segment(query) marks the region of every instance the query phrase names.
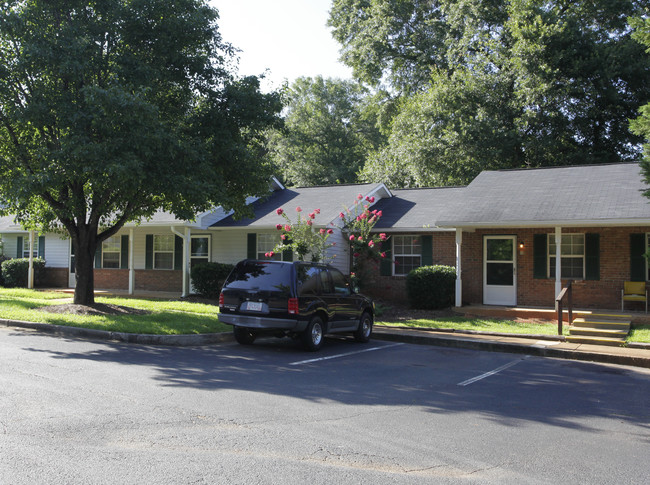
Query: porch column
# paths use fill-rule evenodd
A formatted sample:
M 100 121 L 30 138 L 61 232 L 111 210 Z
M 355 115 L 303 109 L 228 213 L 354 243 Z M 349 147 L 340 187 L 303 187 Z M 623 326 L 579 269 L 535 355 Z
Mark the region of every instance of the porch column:
M 130 227 L 129 232 L 129 259 L 128 263 L 129 273 L 129 294 L 132 295 L 134 294 L 135 279 L 134 264 L 134 229 Z
M 190 263 L 191 251 L 191 230 L 188 226 L 185 229 L 184 243 L 183 248 L 184 252 L 183 259 L 183 289 L 182 296 L 184 297 L 189 295 L 190 291 L 190 271 L 191 267 Z
M 462 290 L 461 267 L 461 257 L 462 235 L 462 229 L 458 228 L 456 230 L 456 274 L 457 274 L 455 290 L 455 307 L 462 307 Z
M 555 270 L 556 274 L 555 289 L 555 298 L 560 293 L 562 289 L 561 276 L 561 240 L 562 230 L 559 226 L 555 228 L 556 257 L 556 265 Z
M 28 289 L 34 289 L 34 268 L 33 263 L 34 241 L 34 231 L 29 231 L 29 256 L 28 261 L 29 259 L 28 274 Z

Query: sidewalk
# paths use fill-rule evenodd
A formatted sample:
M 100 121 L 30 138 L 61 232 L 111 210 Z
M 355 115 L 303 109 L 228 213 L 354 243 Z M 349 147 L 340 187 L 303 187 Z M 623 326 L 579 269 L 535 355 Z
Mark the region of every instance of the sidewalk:
M 376 325 L 373 331 L 372 339 L 456 348 L 521 354 L 623 365 L 650 368 L 650 344 L 631 344 L 627 347 L 615 347 L 564 342 L 564 337 L 544 335 L 531 336 L 477 333 L 461 331 L 448 331 L 417 329 Z M 146 345 L 189 346 L 200 346 L 234 341 L 232 332 L 225 333 L 169 336 L 165 335 L 154 335 L 132 334 L 37 323 L 0 319 L 0 325 L 34 330 L 59 336 L 104 340 Z

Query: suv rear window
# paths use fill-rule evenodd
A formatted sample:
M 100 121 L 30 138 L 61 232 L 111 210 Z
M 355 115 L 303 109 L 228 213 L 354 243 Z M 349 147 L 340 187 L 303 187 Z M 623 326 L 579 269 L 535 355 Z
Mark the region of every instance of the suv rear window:
M 276 263 L 271 261 L 248 261 L 237 264 L 223 286 L 235 289 L 260 289 L 274 291 L 281 290 L 288 291 L 291 280 L 292 268 L 291 264 Z

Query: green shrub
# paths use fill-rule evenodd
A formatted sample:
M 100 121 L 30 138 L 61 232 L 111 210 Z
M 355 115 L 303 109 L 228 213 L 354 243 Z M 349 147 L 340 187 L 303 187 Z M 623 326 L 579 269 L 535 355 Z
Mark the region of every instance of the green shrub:
M 453 304 L 455 292 L 455 284 L 456 276 L 455 267 L 436 265 L 434 266 L 426 266 L 417 268 L 409 272 L 406 279 L 406 289 L 409 303 L 412 308 L 423 309 L 436 309 L 449 307 Z
M 213 262 L 195 264 L 191 269 L 190 275 L 193 287 L 200 294 L 208 298 L 217 299 L 219 295 L 224 282 L 230 272 L 234 267 L 233 265 Z
M 28 280 L 29 258 L 18 258 L 4 261 L 1 264 L 1 272 L 4 287 L 28 287 Z M 45 270 L 45 261 L 41 258 L 33 258 L 34 274 L 34 285 L 38 286 L 44 278 Z

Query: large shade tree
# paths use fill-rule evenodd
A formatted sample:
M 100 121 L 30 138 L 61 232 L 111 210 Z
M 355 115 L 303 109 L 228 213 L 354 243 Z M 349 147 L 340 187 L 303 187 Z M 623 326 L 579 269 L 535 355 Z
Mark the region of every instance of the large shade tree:
M 483 169 L 618 162 L 639 159 L 641 137 L 628 131 L 627 122 L 650 97 L 649 58 L 632 38 L 627 18 L 647 14 L 648 1 L 634 0 L 549 1 L 540 0 L 334 0 L 329 21 L 342 48 L 342 59 L 353 68 L 356 77 L 374 86 L 387 86 L 399 101 L 388 146 L 371 157 L 365 172 L 366 180 L 389 175 L 396 184 L 465 184 Z
M 631 130 L 639 136 L 643 136 L 646 141 L 644 148 L 644 159 L 641 163 L 642 170 L 646 183 L 650 184 L 650 103 L 641 107 L 639 116 L 631 121 L 630 126 Z M 630 23 L 635 29 L 633 36 L 640 43 L 645 46 L 647 54 L 650 54 L 650 17 L 638 18 L 631 19 Z M 645 192 L 646 197 L 650 197 L 650 189 Z
M 376 125 L 377 115 L 366 90 L 357 83 L 349 80 L 331 79 L 318 76 L 297 78 L 285 91 L 286 110 L 283 129 L 273 131 L 269 144 L 271 155 L 281 174 L 292 184 L 304 186 L 355 182 L 369 150 L 378 148 L 383 139 Z
M 263 134 L 276 120 L 281 107 L 278 95 L 260 93 L 258 78 L 235 78 L 231 62 L 232 47 L 222 41 L 217 29 L 218 12 L 201 0 L 12 0 L 3 2 L 0 11 L 0 197 L 5 212 L 15 214 L 25 227 L 42 231 L 59 230 L 71 237 L 76 260 L 75 304 L 93 304 L 93 259 L 97 247 L 126 223 L 150 217 L 159 209 L 171 211 L 181 218 L 191 219 L 196 212 L 220 204 L 226 208 L 243 209 L 246 196 L 264 190 L 269 167 L 261 162 L 264 151 Z

